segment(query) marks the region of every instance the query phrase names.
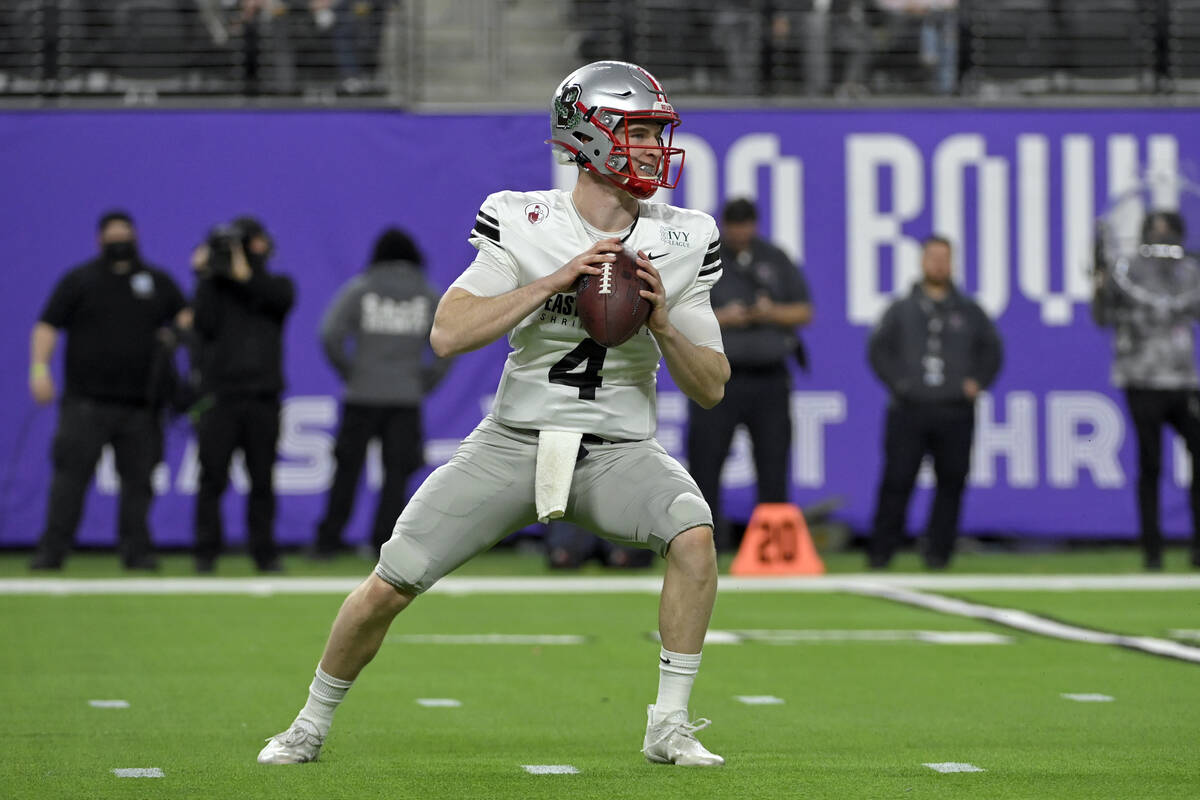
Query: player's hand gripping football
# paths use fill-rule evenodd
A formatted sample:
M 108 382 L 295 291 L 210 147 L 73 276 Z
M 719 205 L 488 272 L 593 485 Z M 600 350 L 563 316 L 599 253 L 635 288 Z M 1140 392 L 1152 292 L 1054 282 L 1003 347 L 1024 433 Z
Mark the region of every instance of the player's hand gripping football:
M 615 258 L 614 254 L 621 251 L 622 247 L 620 240 L 614 237 L 601 240 L 585 251 L 577 256 L 546 278 L 547 286 L 553 293 L 574 291 L 576 282 L 584 274 L 597 275 L 601 273 L 600 265 L 613 262 Z
M 644 251 L 638 250 L 636 263 L 639 268 L 637 273 L 649 286 L 649 290 L 642 289 L 639 294 L 653 305 L 653 309 L 646 323 L 652 334 L 659 334 L 664 333 L 670 328 L 666 294 L 660 275 L 649 259 Z

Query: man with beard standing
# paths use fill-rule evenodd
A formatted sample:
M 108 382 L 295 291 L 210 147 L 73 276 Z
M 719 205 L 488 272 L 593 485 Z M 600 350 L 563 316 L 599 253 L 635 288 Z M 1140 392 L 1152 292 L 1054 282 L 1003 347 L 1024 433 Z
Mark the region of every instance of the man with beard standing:
M 924 455 L 932 455 L 937 484 L 923 551 L 925 564 L 932 569 L 945 569 L 952 558 L 963 494 L 969 470 L 975 418 L 975 399 L 995 380 L 1002 362 L 1002 345 L 993 323 L 975 302 L 961 293 L 952 281 L 952 251 L 949 239 L 932 235 L 923 241 L 921 282 L 888 309 L 869 340 L 869 360 L 874 371 L 891 393 L 885 425 L 885 462 L 879 489 L 869 556 L 870 568 L 886 568 L 903 538 L 909 500 Z
M 99 219 L 100 255 L 69 271 L 55 287 L 31 334 L 30 390 L 34 401 L 45 406 L 54 400 L 58 392 L 49 366 L 61 330 L 67 334 L 64 387 L 52 449 L 53 473 L 45 525 L 31 569 L 60 570 L 74 540 L 83 510 L 84 498 L 104 445 L 112 445 L 120 481 L 118 524 L 119 553 L 127 570 L 156 568 L 147 521 L 152 496 L 151 472 L 160 455 L 161 431 L 154 406 L 153 365 L 164 329 L 174 323 L 186 328 L 191 314 L 177 285 L 165 272 L 141 261 L 133 219 L 126 211 L 109 211 Z

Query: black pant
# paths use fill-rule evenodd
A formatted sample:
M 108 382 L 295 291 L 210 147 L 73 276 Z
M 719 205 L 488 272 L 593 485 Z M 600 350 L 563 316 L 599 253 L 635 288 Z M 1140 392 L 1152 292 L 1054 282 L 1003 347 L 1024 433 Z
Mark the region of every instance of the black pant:
M 1140 524 L 1140 540 L 1144 555 L 1150 561 L 1161 560 L 1163 543 L 1159 520 L 1159 487 L 1162 456 L 1162 426 L 1168 423 L 1183 438 L 1195 469 L 1200 448 L 1200 392 L 1192 390 L 1130 389 L 1125 392 L 1138 443 L 1138 478 L 1137 493 Z M 1193 476 L 1189 493 L 1193 532 L 1192 546 L 1193 560 L 1200 558 L 1200 482 Z
M 341 548 L 343 531 L 351 514 L 368 445 L 371 439 L 377 437 L 381 440 L 384 478 L 373 523 L 371 541 L 376 550 L 390 538 L 396 521 L 406 504 L 406 487 L 411 474 L 424 463 L 421 417 L 419 407 L 375 406 L 345 403 L 335 446 L 336 470 L 327 501 L 326 512 L 318 527 L 316 551 L 329 554 Z
M 750 435 L 757 478 L 757 502 L 788 502 L 788 463 L 792 430 L 790 415 L 791 378 L 785 366 L 779 364 L 777 368 L 753 371 L 735 368 L 725 388 L 725 397 L 716 407 L 707 410 L 690 401 L 687 440 L 689 469 L 711 510 L 716 528 L 717 546 L 728 550 L 732 545 L 727 525 L 721 516 L 720 495 L 720 473 L 729 453 L 734 432 L 739 424 L 745 424 Z
M 869 556 L 870 566 L 885 567 L 903 540 L 909 500 L 924 456 L 932 454 L 936 479 L 936 490 L 927 526 L 924 556 L 926 564 L 932 567 L 943 567 L 949 564 L 953 554 L 963 494 L 969 470 L 975 418 L 974 405 L 966 403 L 893 402 L 887 411 L 885 439 L 885 462 L 879 489 Z
M 195 542 L 197 558 L 210 561 L 221 552 L 223 537 L 223 528 L 220 505 L 222 496 L 229 483 L 229 467 L 235 449 L 242 449 L 251 487 L 247 503 L 247 531 L 250 554 L 259 567 L 267 566 L 278 557 L 274 537 L 275 497 L 273 485 L 273 472 L 279 428 L 280 401 L 275 396 L 252 396 L 248 397 L 219 397 L 199 418 L 196 427 L 200 467 L 200 477 L 195 509 Z
M 152 550 L 147 517 L 152 498 L 151 473 L 160 453 L 161 431 L 155 415 L 148 407 L 126 405 L 80 398 L 65 398 L 62 402 L 52 448 L 53 473 L 45 525 L 40 541 L 38 560 L 61 563 L 73 543 L 82 514 L 85 496 L 104 445 L 111 444 L 120 481 L 118 520 L 118 551 L 127 566 L 145 557 Z

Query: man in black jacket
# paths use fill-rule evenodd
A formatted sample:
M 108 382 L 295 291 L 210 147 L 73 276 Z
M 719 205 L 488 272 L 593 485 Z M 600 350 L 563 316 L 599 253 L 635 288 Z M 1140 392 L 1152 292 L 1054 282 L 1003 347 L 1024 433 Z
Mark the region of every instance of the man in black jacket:
M 195 411 L 200 467 L 200 478 L 195 510 L 196 570 L 212 573 L 222 545 L 221 497 L 228 484 L 229 467 L 234 450 L 242 449 L 251 487 L 247 505 L 248 548 L 260 572 L 281 572 L 273 530 L 275 511 L 273 472 L 279 428 L 280 397 L 285 385 L 282 367 L 283 327 L 296 295 L 290 277 L 269 273 L 266 266 L 274 244 L 260 221 L 242 216 L 195 252 L 192 262 L 199 278 L 194 305 L 202 398 Z
M 930 236 L 923 243 L 922 263 L 923 277 L 908 296 L 893 303 L 869 339 L 869 357 L 872 368 L 892 396 L 886 416 L 885 463 L 879 488 L 869 558 L 871 568 L 886 568 L 902 539 L 909 500 L 923 458 L 928 453 L 933 459 L 937 487 L 928 523 L 924 554 L 925 564 L 934 570 L 947 567 L 953 554 L 962 497 L 969 470 L 975 418 L 974 401 L 995 379 L 1002 363 L 1002 345 L 994 325 L 981 308 L 952 285 L 951 243 L 944 237 Z
M 810 323 L 814 311 L 804 273 L 782 250 L 759 235 L 757 208 L 751 200 L 740 198 L 726 203 L 722 214 L 720 259 L 725 271 L 711 293 L 711 302 L 719 324 L 731 372 L 723 401 L 709 410 L 690 400 L 687 433 L 689 470 L 713 513 L 717 549 L 735 549 L 739 539 L 721 513 L 720 478 L 737 426 L 744 425 L 749 433 L 756 472 L 758 503 L 786 503 L 789 499 L 789 464 L 792 430 L 790 411 L 792 377 L 787 364 L 793 354 L 803 353 L 796 330 Z
M 160 455 L 161 431 L 153 403 L 152 370 L 160 336 L 172 322 L 186 326 L 189 313 L 180 290 L 170 276 L 140 259 L 133 219 L 124 210 L 105 213 L 99 221 L 100 255 L 68 272 L 55 287 L 31 334 L 30 392 L 37 404 L 50 404 L 58 394 L 48 366 L 61 331 L 66 334 L 65 384 L 52 451 L 54 470 L 45 525 L 32 569 L 59 570 L 72 544 L 82 514 L 85 495 L 104 445 L 111 444 L 121 484 L 118 529 L 119 550 L 126 569 L 151 569 L 156 566 L 146 517 L 152 500 L 151 472 Z

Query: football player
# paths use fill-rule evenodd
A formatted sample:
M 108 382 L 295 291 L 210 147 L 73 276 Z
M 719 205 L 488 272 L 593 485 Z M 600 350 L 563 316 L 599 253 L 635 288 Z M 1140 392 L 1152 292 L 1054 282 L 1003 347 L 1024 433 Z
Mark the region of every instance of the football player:
M 539 520 L 563 517 L 616 541 L 654 549 L 667 560 L 659 611 L 659 691 L 649 712 L 642 752 L 650 762 L 708 766 L 724 763 L 695 738 L 709 720 L 689 721 L 688 703 L 716 593 L 717 572 L 710 511 L 691 476 L 652 438 L 656 427 L 655 389 L 657 368 L 663 359 L 678 388 L 705 408 L 720 402 L 730 371 L 708 295 L 721 270 L 717 229 L 710 215 L 647 201 L 659 187 L 676 186 L 683 150 L 672 146 L 672 132 L 680 120 L 658 80 L 636 65 L 608 60 L 581 67 L 563 81 L 553 97 L 550 143 L 580 171 L 573 191 L 500 192 L 485 199 L 468 239 L 479 254 L 441 299 L 430 338 L 439 357 L 475 350 L 507 334 L 511 347 L 492 409 L 448 462 L 429 476 L 401 515 L 373 573 L 345 600 L 335 621 L 303 709 L 288 729 L 270 739 L 257 758 L 262 763 L 297 763 L 316 760 L 338 704 L 379 647 L 394 617 L 440 578 L 513 531 Z M 643 330 L 618 347 L 606 348 L 589 338 L 575 312 L 574 286 L 583 275 L 598 275 L 624 246 L 637 253 L 638 274 L 649 286 L 640 295 L 654 307 Z

